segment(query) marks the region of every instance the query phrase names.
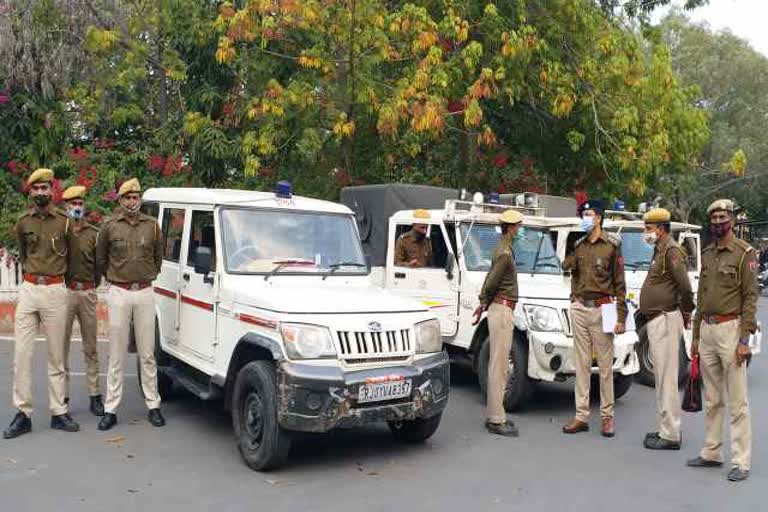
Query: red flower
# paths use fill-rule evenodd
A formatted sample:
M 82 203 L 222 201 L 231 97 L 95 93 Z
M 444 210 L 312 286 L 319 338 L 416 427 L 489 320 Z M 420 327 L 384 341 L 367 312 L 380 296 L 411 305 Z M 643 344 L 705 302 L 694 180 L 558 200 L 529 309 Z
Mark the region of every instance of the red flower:
M 148 157 L 147 164 L 148 169 L 155 172 L 161 172 L 164 168 L 166 163 L 164 157 L 157 154 L 153 154 Z
M 507 166 L 508 162 L 508 158 L 506 154 L 504 153 L 498 153 L 492 160 L 492 165 L 497 168 L 502 168 Z
M 103 200 L 112 202 L 116 201 L 118 197 L 117 195 L 117 191 L 116 190 L 112 190 L 107 192 L 102 196 Z
M 11 101 L 11 97 L 8 94 L 4 93 L 0 93 L 0 104 L 8 103 Z
M 81 167 L 76 183 L 80 185 L 84 186 L 89 189 L 92 188 L 96 181 L 98 173 L 95 167 L 91 166 Z
M 578 205 L 580 206 L 586 202 L 588 198 L 586 192 L 582 190 L 579 190 L 574 192 L 574 196 L 576 200 Z
M 96 139 L 94 142 L 94 147 L 97 149 L 109 149 L 115 147 L 116 143 L 114 140 L 110 139 Z
M 83 147 L 79 147 L 66 151 L 70 159 L 76 162 L 81 163 L 89 159 L 90 155 Z
M 465 111 L 465 105 L 463 100 L 449 100 L 447 107 L 449 113 L 457 113 Z

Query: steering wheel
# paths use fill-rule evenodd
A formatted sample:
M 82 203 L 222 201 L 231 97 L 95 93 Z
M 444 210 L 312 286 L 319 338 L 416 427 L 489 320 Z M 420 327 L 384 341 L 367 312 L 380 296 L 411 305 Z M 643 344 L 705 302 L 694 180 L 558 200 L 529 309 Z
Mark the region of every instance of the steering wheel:
M 236 268 L 241 267 L 239 259 L 243 259 L 242 263 L 245 263 L 247 261 L 245 257 L 246 252 L 250 250 L 254 253 L 254 256 L 258 256 L 259 247 L 255 245 L 249 245 L 238 248 L 230 257 L 231 267 Z

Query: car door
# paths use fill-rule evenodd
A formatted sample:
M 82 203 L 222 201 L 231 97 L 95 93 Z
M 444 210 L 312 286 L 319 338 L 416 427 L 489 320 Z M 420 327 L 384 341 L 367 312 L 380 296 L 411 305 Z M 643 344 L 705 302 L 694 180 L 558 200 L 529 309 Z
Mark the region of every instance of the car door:
M 395 245 L 399 236 L 411 229 L 411 224 L 390 223 L 387 262 L 387 288 L 396 294 L 418 300 L 430 309 L 440 321 L 442 337 L 455 336 L 458 328 L 457 316 L 459 287 L 458 280 L 458 271 L 455 267 L 455 256 L 446 231 L 442 223 L 429 223 L 429 239 L 432 245 L 433 260 L 429 266 L 416 268 L 394 265 Z
M 216 250 L 213 208 L 195 206 L 191 211 L 181 268 L 180 335 L 185 349 L 197 357 L 207 361 L 212 361 L 214 355 L 216 340 L 216 311 L 217 305 L 215 289 Z M 208 248 L 212 255 L 212 269 L 209 275 L 195 273 L 195 259 L 197 251 L 200 247 Z
M 179 336 L 180 282 L 180 259 L 184 226 L 186 221 L 186 207 L 178 205 L 162 205 L 159 215 L 159 221 L 164 237 L 163 257 L 161 267 L 161 271 L 154 283 L 154 288 L 159 316 L 161 339 L 163 345 L 177 345 Z

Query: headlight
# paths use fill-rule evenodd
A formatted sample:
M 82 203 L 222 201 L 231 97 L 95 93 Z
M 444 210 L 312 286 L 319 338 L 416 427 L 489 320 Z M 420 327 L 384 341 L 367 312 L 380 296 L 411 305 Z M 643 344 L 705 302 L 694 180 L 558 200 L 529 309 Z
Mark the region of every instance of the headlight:
M 304 359 L 335 358 L 337 354 L 333 344 L 330 332 L 328 328 L 309 324 L 289 323 L 280 323 L 280 329 L 287 354 L 291 359 Z
M 562 332 L 562 324 L 556 309 L 550 307 L 531 305 L 524 305 L 524 309 L 529 328 L 534 331 L 555 332 Z
M 440 352 L 442 349 L 442 341 L 439 322 L 436 318 L 415 324 L 414 328 L 416 336 L 416 353 L 425 353 Z

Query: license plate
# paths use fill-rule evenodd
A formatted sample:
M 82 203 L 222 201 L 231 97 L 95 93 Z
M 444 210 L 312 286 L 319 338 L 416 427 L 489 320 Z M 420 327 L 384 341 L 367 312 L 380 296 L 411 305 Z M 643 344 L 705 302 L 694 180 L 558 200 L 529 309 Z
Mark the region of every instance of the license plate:
M 412 387 L 411 379 L 404 379 L 399 381 L 369 384 L 364 384 L 359 387 L 358 396 L 358 403 L 366 403 L 390 400 L 402 398 L 410 396 Z

